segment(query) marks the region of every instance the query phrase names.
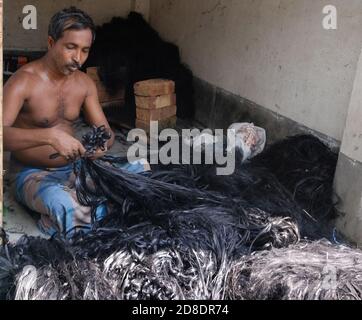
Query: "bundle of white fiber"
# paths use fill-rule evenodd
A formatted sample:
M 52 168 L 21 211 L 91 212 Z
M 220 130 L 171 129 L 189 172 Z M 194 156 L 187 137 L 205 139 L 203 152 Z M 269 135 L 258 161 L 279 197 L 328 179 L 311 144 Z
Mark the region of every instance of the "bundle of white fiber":
M 226 255 L 219 265 L 215 256 L 211 251 L 195 250 L 178 251 L 174 250 L 165 250 L 150 254 L 133 251 L 120 251 L 111 255 L 102 264 L 96 260 L 86 261 L 79 261 L 75 260 L 69 263 L 63 263 L 58 266 L 45 266 L 37 269 L 33 266 L 26 266 L 16 277 L 15 299 L 20 300 L 143 300 L 147 299 L 168 300 L 182 300 L 186 299 L 201 300 L 221 300 L 225 298 L 228 270 L 232 264 L 226 260 Z
M 316 242 L 304 242 L 285 248 L 256 252 L 250 256 L 246 256 L 234 263 L 229 274 L 228 296 L 232 299 L 265 300 L 362 300 L 362 250 L 334 245 L 324 240 Z

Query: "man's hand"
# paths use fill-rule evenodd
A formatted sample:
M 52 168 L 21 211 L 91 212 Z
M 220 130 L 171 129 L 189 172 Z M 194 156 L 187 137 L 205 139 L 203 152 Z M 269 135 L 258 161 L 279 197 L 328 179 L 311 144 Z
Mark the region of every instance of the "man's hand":
M 74 161 L 78 158 L 84 156 L 86 151 L 84 147 L 81 142 L 62 129 L 61 125 L 52 128 L 50 139 L 50 145 L 58 152 L 60 156 L 64 157 L 67 161 Z
M 92 160 L 95 160 L 100 158 L 104 156 L 105 156 L 105 155 L 107 151 L 107 144 L 106 142 L 104 149 L 99 148 L 92 154 L 88 156 L 87 157 Z

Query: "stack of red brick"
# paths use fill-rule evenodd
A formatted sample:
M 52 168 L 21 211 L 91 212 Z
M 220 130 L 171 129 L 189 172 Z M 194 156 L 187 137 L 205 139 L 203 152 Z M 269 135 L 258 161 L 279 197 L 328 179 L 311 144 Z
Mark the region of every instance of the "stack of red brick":
M 136 127 L 144 130 L 149 133 L 150 129 L 150 121 L 158 121 L 159 129 L 170 128 L 175 127 L 177 118 L 176 113 L 177 109 L 176 104 L 175 83 L 172 80 L 158 79 L 149 80 L 138 82 L 134 85 L 135 98 L 136 102 Z

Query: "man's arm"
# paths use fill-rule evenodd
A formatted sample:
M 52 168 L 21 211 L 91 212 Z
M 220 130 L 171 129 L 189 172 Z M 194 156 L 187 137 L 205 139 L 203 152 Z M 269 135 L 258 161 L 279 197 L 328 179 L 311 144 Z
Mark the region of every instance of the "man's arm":
M 102 108 L 99 102 L 97 90 L 96 86 L 92 79 L 85 75 L 85 77 L 87 84 L 87 95 L 84 104 L 83 109 L 85 118 L 89 125 L 94 125 L 98 127 L 104 125 L 111 134 L 111 138 L 107 144 L 107 149 L 111 148 L 114 142 L 115 137 L 113 132 L 111 129 L 107 119 L 106 118 Z
M 85 149 L 81 143 L 59 127 L 39 129 L 26 129 L 13 127 L 14 124 L 24 103 L 29 98 L 29 87 L 32 81 L 31 76 L 27 72 L 19 71 L 10 78 L 4 87 L 3 96 L 3 142 L 5 151 L 18 151 L 40 146 L 51 145 L 61 156 L 68 157 L 72 157 L 75 155 L 82 155 L 85 153 Z
M 34 147 L 50 144 L 50 129 L 28 129 L 14 128 L 12 127 L 28 95 L 27 88 L 29 79 L 29 75 L 25 72 L 18 72 L 10 78 L 4 86 L 3 97 L 3 135 L 4 151 L 17 151 Z

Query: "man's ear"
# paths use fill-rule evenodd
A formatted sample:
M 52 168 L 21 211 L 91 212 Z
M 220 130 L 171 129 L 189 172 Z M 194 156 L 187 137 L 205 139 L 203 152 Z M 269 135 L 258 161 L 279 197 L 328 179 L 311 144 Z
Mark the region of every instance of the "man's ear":
M 48 36 L 48 42 L 47 40 L 48 44 L 48 50 L 52 48 L 53 47 L 55 43 L 54 39 L 50 36 Z

